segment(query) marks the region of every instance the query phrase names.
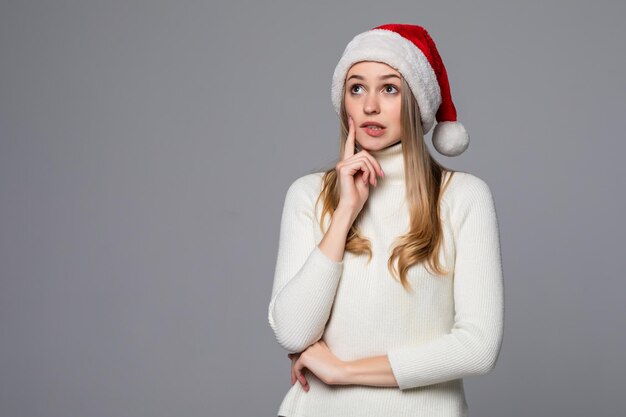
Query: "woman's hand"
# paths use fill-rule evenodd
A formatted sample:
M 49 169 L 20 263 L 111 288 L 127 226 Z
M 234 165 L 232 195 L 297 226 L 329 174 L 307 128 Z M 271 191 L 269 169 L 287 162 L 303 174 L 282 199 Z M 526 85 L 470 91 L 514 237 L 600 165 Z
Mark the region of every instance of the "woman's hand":
M 288 356 L 291 360 L 291 383 L 292 385 L 299 381 L 305 390 L 308 391 L 308 382 L 305 377 L 304 372 L 297 376 L 295 369 L 295 364 L 299 357 L 300 357 L 301 353 L 289 353 Z
M 341 384 L 345 377 L 345 363 L 335 356 L 330 350 L 324 341 L 320 340 L 307 348 L 306 350 L 300 353 L 292 354 L 288 355 L 292 362 L 292 377 L 291 375 L 292 386 L 298 380 L 302 385 L 304 390 L 308 392 L 310 388 L 304 374 L 304 368 L 315 374 L 320 380 L 329 385 L 334 385 Z
M 349 131 L 346 142 L 342 160 L 338 162 L 335 168 L 339 177 L 340 193 L 339 205 L 345 205 L 355 216 L 360 212 L 366 201 L 369 195 L 369 184 L 376 186 L 377 182 L 376 175 L 383 177 L 383 172 L 378 162 L 369 152 L 362 150 L 354 155 L 355 143 L 355 132 L 354 121 L 349 115 Z

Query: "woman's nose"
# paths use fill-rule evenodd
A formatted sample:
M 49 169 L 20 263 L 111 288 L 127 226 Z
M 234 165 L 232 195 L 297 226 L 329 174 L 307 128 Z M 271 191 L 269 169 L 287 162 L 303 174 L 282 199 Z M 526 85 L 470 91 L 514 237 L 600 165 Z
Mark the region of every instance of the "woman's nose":
M 364 112 L 368 114 L 375 113 L 379 112 L 379 107 L 378 98 L 374 95 L 368 95 L 365 100 L 364 105 Z

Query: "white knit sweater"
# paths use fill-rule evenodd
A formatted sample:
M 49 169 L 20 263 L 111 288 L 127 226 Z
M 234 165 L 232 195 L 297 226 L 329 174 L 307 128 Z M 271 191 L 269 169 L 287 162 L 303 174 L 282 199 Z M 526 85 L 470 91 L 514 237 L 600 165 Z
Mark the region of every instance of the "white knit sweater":
M 442 198 L 441 211 L 445 242 L 439 256 L 445 266 L 454 265 L 453 271 L 447 276 L 432 276 L 422 264 L 411 267 L 407 277 L 414 291 L 408 293 L 388 270 L 387 263 L 394 238 L 408 231 L 409 216 L 405 193 L 404 165 L 401 142 L 384 149 L 371 152 L 381 165 L 386 175 L 378 180 L 378 187 L 371 187 L 360 227 L 361 233 L 371 241 L 374 259 L 367 265 L 367 255 L 356 256 L 346 251 L 341 262 L 332 261 L 317 247 L 323 236 L 318 224 L 321 212 L 321 202 L 314 213 L 313 207 L 321 189 L 322 172 L 305 175 L 295 180 L 287 191 L 282 215 L 275 275 L 268 313 L 268 321 L 279 344 L 289 352 L 301 352 L 322 337 L 336 357 L 347 361 L 386 354 L 399 387 L 380 387 L 361 385 L 326 385 L 311 372 L 305 372 L 311 389 L 306 393 L 298 381 L 289 389 L 278 410 L 278 415 L 290 417 L 337 417 L 468 416 L 462 377 L 489 373 L 496 364 L 502 342 L 504 311 L 503 282 L 498 226 L 492 193 L 485 181 L 469 173 L 455 172 Z

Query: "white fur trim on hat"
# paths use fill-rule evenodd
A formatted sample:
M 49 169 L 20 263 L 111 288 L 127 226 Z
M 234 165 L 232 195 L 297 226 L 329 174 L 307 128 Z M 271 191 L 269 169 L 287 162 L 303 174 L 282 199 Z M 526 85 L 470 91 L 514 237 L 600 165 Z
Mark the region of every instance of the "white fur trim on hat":
M 435 126 L 432 137 L 432 141 L 435 148 L 438 152 L 446 156 L 454 157 L 459 155 L 465 151 L 469 145 L 469 136 L 464 126 L 459 121 L 441 121 Z
M 434 124 L 436 112 L 441 102 L 441 92 L 436 76 L 428 60 L 424 54 L 414 43 L 395 32 L 385 29 L 373 29 L 355 36 L 346 47 L 334 71 L 331 89 L 331 97 L 335 110 L 339 115 L 342 96 L 342 91 L 347 73 L 352 65 L 361 61 L 374 61 L 386 63 L 400 72 L 409 85 L 418 103 L 422 120 L 423 134 L 428 133 Z

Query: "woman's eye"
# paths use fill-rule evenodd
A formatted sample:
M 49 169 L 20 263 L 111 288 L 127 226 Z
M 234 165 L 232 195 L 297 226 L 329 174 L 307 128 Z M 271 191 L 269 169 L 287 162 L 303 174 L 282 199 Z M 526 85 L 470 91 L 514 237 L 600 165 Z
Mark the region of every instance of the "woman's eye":
M 397 93 L 398 90 L 395 86 L 390 84 L 391 85 L 388 85 L 384 88 L 388 89 L 386 88 L 392 88 L 396 90 Z
M 355 88 L 360 88 L 361 86 L 357 84 L 353 85 L 351 88 L 351 92 L 354 93 L 355 93 Z

